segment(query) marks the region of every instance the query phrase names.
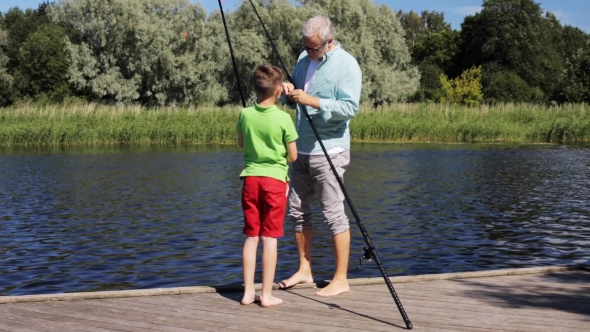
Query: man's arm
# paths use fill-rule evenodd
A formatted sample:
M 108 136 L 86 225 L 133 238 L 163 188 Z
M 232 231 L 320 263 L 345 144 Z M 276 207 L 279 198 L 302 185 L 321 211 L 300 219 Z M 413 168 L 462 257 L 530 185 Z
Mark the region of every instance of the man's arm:
M 342 78 L 337 84 L 337 91 L 334 99 L 322 98 L 314 97 L 299 89 L 293 91 L 289 97 L 293 100 L 300 104 L 311 107 L 318 110 L 323 119 L 326 121 L 332 120 L 339 121 L 347 120 L 354 117 L 358 111 L 362 84 L 362 73 L 356 61 L 353 66 L 346 63 L 342 64 L 347 70 L 343 69 Z
M 355 116 L 359 108 L 360 99 L 362 84 L 362 73 L 359 67 L 355 60 L 354 65 L 350 64 L 345 64 L 347 70 L 341 74 L 342 79 L 338 83 L 335 99 L 320 99 L 318 109 L 322 118 L 326 121 L 332 120 L 339 121 L 349 120 Z

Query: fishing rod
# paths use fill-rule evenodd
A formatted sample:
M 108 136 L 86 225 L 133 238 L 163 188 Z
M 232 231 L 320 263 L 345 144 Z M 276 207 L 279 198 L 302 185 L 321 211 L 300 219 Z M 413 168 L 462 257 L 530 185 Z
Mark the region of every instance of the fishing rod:
M 344 185 L 342 180 L 337 172 L 316 128 L 312 120 L 305 107 L 301 108 L 312 130 L 321 147 L 323 152 L 336 179 L 355 218 L 357 224 L 364 238 L 367 247 L 363 248 L 364 253 L 361 259 L 374 260 L 378 267 L 404 321 L 408 330 L 414 329 L 393 286 L 384 268 L 373 244 L 360 218 Z M 279 52 L 263 22 L 252 0 L 249 0 L 255 13 L 260 23 L 263 28 L 270 43 L 279 60 L 284 71 L 289 81 L 294 85 L 294 82 L 285 65 Z M 229 34 L 226 26 L 226 33 L 229 41 Z M 221 0 L 218 0 L 221 9 Z M 235 60 L 232 58 L 234 65 L 235 67 Z
M 316 128 L 310 116 L 307 111 L 306 107 L 300 107 L 306 117 L 313 132 L 320 145 L 322 150 L 337 181 L 343 193 L 352 213 L 363 236 L 367 247 L 363 248 L 364 253 L 361 259 L 374 260 L 380 271 L 390 292 L 405 323 L 408 330 L 411 330 L 413 327 L 393 286 L 383 266 L 375 248 L 358 214 L 346 189 L 341 178 L 337 172 Z M 294 84 L 293 78 L 289 75 L 289 71 L 286 67 L 279 52 L 263 22 L 252 0 L 249 1 L 258 19 L 265 32 L 267 37 L 283 68 L 289 81 Z
M 222 5 L 222 0 L 218 0 L 219 5 L 223 22 L 225 30 L 226 36 L 230 51 L 230 53 L 233 65 L 234 73 L 236 77 L 238 89 L 241 99 L 243 107 L 246 108 L 246 104 L 245 99 L 242 92 L 240 79 L 238 73 L 237 66 L 229 33 L 226 22 Z

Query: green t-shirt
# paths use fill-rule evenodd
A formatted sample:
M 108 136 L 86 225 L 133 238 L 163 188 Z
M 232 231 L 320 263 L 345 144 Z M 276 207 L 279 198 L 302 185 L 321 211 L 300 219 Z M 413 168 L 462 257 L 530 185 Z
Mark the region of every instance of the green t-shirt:
M 255 106 L 242 109 L 236 128 L 243 136 L 244 162 L 245 167 L 239 177 L 254 176 L 272 177 L 284 182 L 288 180 L 287 173 L 288 173 L 287 152 L 286 144 L 295 141 L 298 137 L 293 121 L 288 113 L 284 112 L 274 105 L 265 108 L 257 104 Z

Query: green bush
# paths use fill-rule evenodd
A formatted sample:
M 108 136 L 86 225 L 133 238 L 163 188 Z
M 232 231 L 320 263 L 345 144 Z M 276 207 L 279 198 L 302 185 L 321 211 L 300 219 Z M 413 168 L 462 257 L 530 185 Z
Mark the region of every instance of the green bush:
M 480 104 L 483 99 L 481 80 L 481 66 L 477 67 L 473 67 L 465 71 L 458 77 L 454 79 L 449 79 L 443 74 L 440 79 L 443 90 L 443 96 L 440 98 L 442 103 L 458 104 L 472 106 L 476 106 Z
M 544 101 L 544 92 L 538 87 L 533 88 L 514 72 L 500 69 L 495 66 L 483 66 L 482 82 L 483 94 L 485 97 L 484 102 L 489 103 L 507 102 L 518 103 L 527 102 L 538 103 Z

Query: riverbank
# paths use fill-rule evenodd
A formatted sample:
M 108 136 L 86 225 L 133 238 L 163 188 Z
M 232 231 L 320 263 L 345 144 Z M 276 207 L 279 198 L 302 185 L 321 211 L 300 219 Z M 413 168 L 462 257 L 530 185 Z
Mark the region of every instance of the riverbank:
M 232 144 L 236 141 L 235 124 L 241 107 L 203 107 L 146 109 L 139 106 L 106 106 L 91 103 L 85 104 L 39 106 L 26 104 L 15 107 L 0 109 L 0 145 L 47 146 L 100 145 L 139 145 L 220 144 Z M 569 105 L 550 107 L 528 104 L 505 104 L 473 108 L 438 104 L 395 104 L 377 108 L 364 107 L 351 122 L 351 134 L 354 142 L 511 142 L 534 143 L 571 143 L 590 142 L 590 105 Z

